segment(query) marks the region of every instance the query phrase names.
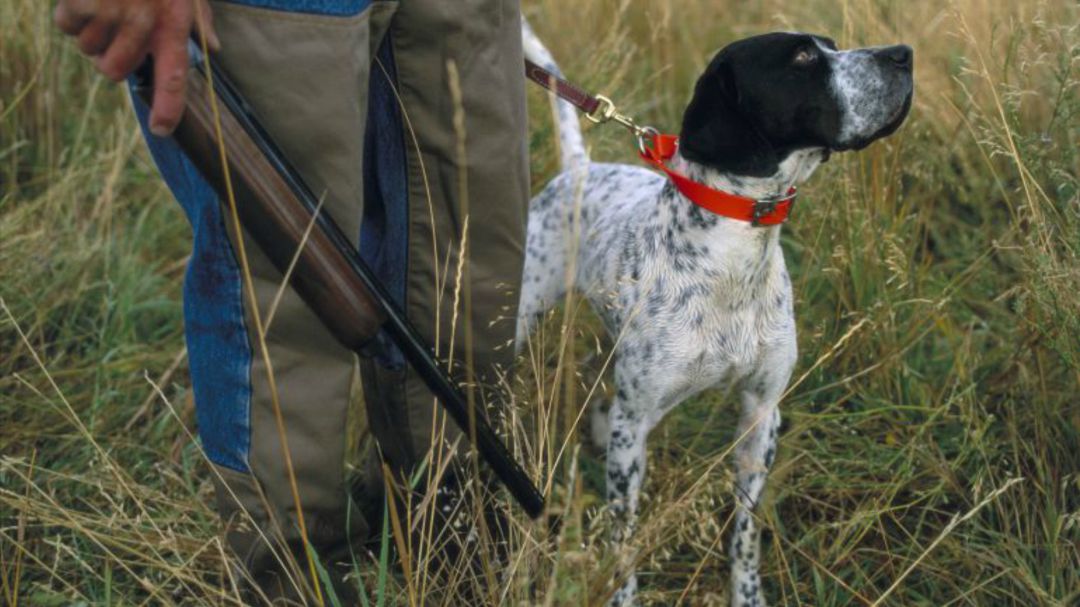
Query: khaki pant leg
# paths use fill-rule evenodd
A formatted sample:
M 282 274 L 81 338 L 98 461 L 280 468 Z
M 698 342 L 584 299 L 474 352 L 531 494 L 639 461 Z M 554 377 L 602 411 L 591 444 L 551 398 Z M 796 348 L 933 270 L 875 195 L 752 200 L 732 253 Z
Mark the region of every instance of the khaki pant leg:
M 218 2 L 214 4 L 215 26 L 222 41 L 221 62 L 260 120 L 318 196 L 325 196 L 324 208 L 333 215 L 345 234 L 358 236 L 363 203 L 362 159 L 370 59 L 396 4 L 378 1 L 356 16 L 341 17 L 291 13 Z M 309 538 L 323 558 L 333 559 L 336 552 L 346 553 L 348 536 L 366 537 L 367 525 L 358 511 L 349 512 L 346 483 L 346 426 L 355 366 L 354 354 L 339 345 L 292 289 L 285 289 L 265 339 Z M 283 538 L 294 552 L 301 568 L 292 575 L 307 579 L 285 453 L 277 428 L 267 367 L 262 356 L 252 309 L 245 293 L 244 304 L 252 349 L 249 476 L 221 468 L 229 487 L 218 486 L 218 500 L 223 514 L 238 524 L 241 507 L 252 515 L 257 529 L 237 524 L 230 527 L 229 542 L 269 593 L 275 593 L 274 585 L 291 585 L 278 571 L 284 555 L 279 547 L 272 548 L 263 538 Z M 265 320 L 283 278 L 249 238 L 244 238 L 259 312 Z
M 516 1 L 442 2 L 435 0 L 410 0 L 401 4 L 391 26 L 387 42 L 393 53 L 391 73 L 402 113 L 407 196 L 404 303 L 409 319 L 429 343 L 435 344 L 443 361 L 452 350 L 455 373 L 460 380 L 475 379 L 481 388 L 474 392 L 480 404 L 499 391 L 496 383 L 511 366 L 528 197 L 527 129 L 519 7 Z M 432 395 L 412 369 L 391 369 L 374 361 L 365 361 L 364 390 L 370 419 L 385 456 L 406 474 L 432 450 L 462 438 L 460 430 L 435 406 Z M 451 513 L 471 491 L 462 491 L 453 476 L 436 498 L 431 526 L 441 530 L 438 551 L 425 561 L 429 574 L 453 584 L 433 583 L 425 600 L 435 604 L 486 605 L 494 580 L 486 579 L 482 560 L 500 557 L 505 524 L 497 508 L 485 508 L 483 534 L 495 542 L 467 543 L 467 529 L 458 529 Z M 462 289 L 457 293 L 459 257 L 464 233 L 466 245 Z M 441 462 L 448 453 L 436 453 L 431 460 Z M 495 551 L 480 557 L 476 550 Z
M 528 198 L 527 115 L 525 102 L 519 7 L 517 0 L 486 0 L 470 2 L 412 0 L 402 3 L 391 24 L 390 36 L 396 67 L 396 87 L 405 119 L 405 146 L 408 169 L 408 229 L 406 306 L 409 318 L 445 359 L 452 346 L 459 376 L 461 364 L 470 362 L 479 383 L 491 385 L 511 366 L 516 312 L 523 260 L 523 246 Z M 407 439 L 414 459 L 423 457 L 431 445 L 433 398 L 412 369 L 398 373 L 366 374 L 365 392 L 373 392 L 372 381 L 381 383 L 382 400 L 367 403 L 373 417 L 396 420 L 399 435 Z M 466 278 L 458 307 L 454 308 L 459 259 L 466 216 Z M 456 103 L 448 63 L 456 67 L 460 104 Z M 463 116 L 463 135 L 454 129 L 455 113 Z M 446 438 L 453 439 L 459 430 L 448 422 Z

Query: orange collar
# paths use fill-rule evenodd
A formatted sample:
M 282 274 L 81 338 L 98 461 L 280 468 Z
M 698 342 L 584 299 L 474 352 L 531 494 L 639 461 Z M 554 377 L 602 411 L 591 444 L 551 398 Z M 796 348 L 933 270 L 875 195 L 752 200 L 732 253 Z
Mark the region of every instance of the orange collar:
M 770 226 L 784 223 L 792 212 L 796 198 L 796 188 L 792 187 L 783 197 L 755 199 L 732 194 L 711 188 L 669 168 L 665 163 L 673 157 L 677 148 L 678 136 L 655 133 L 650 135 L 651 141 L 642 138 L 640 157 L 666 174 L 682 194 L 696 205 L 718 215 L 752 223 L 755 226 Z

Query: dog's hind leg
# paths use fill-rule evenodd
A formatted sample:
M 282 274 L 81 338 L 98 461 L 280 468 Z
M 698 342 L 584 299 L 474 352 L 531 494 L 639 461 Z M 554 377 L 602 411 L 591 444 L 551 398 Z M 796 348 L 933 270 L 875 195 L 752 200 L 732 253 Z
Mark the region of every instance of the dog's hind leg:
M 588 172 L 584 169 L 572 173 L 561 173 L 531 200 L 529 209 L 525 260 L 522 279 L 522 289 L 517 316 L 516 349 L 520 352 L 539 319 L 566 294 L 570 288 L 578 284 L 578 254 L 585 228 L 582 209 Z
M 522 350 L 536 324 L 545 313 L 564 296 L 573 281 L 573 277 L 566 274 L 573 269 L 569 264 L 568 254 L 570 237 L 564 223 L 562 198 L 567 196 L 564 180 L 556 178 L 530 202 L 526 243 L 526 252 L 518 312 L 515 344 L 518 352 Z
M 787 382 L 787 373 L 782 377 L 751 377 L 741 391 L 742 413 L 736 436 L 736 506 L 733 535 L 729 551 L 731 559 L 731 606 L 736 607 L 765 607 L 759 572 L 760 551 L 760 529 L 753 512 L 758 503 L 765 485 L 766 476 L 775 458 L 777 438 L 780 423 L 779 402 L 780 394 Z

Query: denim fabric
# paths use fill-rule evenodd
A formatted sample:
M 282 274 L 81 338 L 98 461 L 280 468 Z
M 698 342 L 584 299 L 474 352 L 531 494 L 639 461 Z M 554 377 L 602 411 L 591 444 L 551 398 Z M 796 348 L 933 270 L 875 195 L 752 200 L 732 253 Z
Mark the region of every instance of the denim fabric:
M 390 36 L 388 32 L 377 53 L 378 62 L 373 62 L 369 79 L 369 108 L 365 135 L 364 166 L 364 210 L 360 236 L 360 255 L 371 268 L 397 304 L 404 310 L 406 290 L 408 227 L 407 181 L 403 123 L 391 80 L 397 77 Z M 383 354 L 378 356 L 380 363 L 391 368 L 401 368 L 404 364 L 403 354 L 382 334 Z M 379 67 L 380 62 L 387 72 Z
M 227 234 L 221 207 L 215 193 L 172 139 L 154 137 L 148 130 L 149 109 L 138 96 L 132 94 L 133 104 L 148 147 L 161 175 L 186 214 L 193 230 L 193 248 L 183 287 L 183 306 L 190 373 L 192 380 L 199 434 L 208 458 L 217 465 L 247 473 L 250 445 L 250 414 L 251 392 L 250 369 L 252 354 L 244 317 L 241 273 Z
M 232 3 L 261 8 L 265 8 L 293 12 L 340 16 L 348 16 L 358 14 L 370 5 L 372 0 L 224 0 Z

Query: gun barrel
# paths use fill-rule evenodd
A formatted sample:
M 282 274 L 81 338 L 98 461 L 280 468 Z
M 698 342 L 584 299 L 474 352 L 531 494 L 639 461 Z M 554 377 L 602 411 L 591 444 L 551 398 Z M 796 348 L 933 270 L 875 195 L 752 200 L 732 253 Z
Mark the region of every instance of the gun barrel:
M 381 329 L 395 343 L 457 425 L 470 439 L 479 454 L 526 512 L 534 518 L 543 513 L 544 498 L 480 412 L 474 410 L 420 336 L 325 209 L 317 211 L 319 201 L 254 116 L 253 112 L 212 57 L 204 56 L 194 43 L 188 45 L 193 59 L 187 75 L 187 91 L 184 116 L 172 137 L 223 200 L 227 198 L 226 175 L 221 158 L 211 94 L 218 99 L 221 137 L 240 224 L 283 274 L 295 258 L 290 284 L 342 344 L 361 355 L 372 345 Z M 136 93 L 149 103 L 152 90 L 150 71 L 145 65 L 136 75 Z M 304 236 L 314 219 L 315 224 L 305 241 Z

